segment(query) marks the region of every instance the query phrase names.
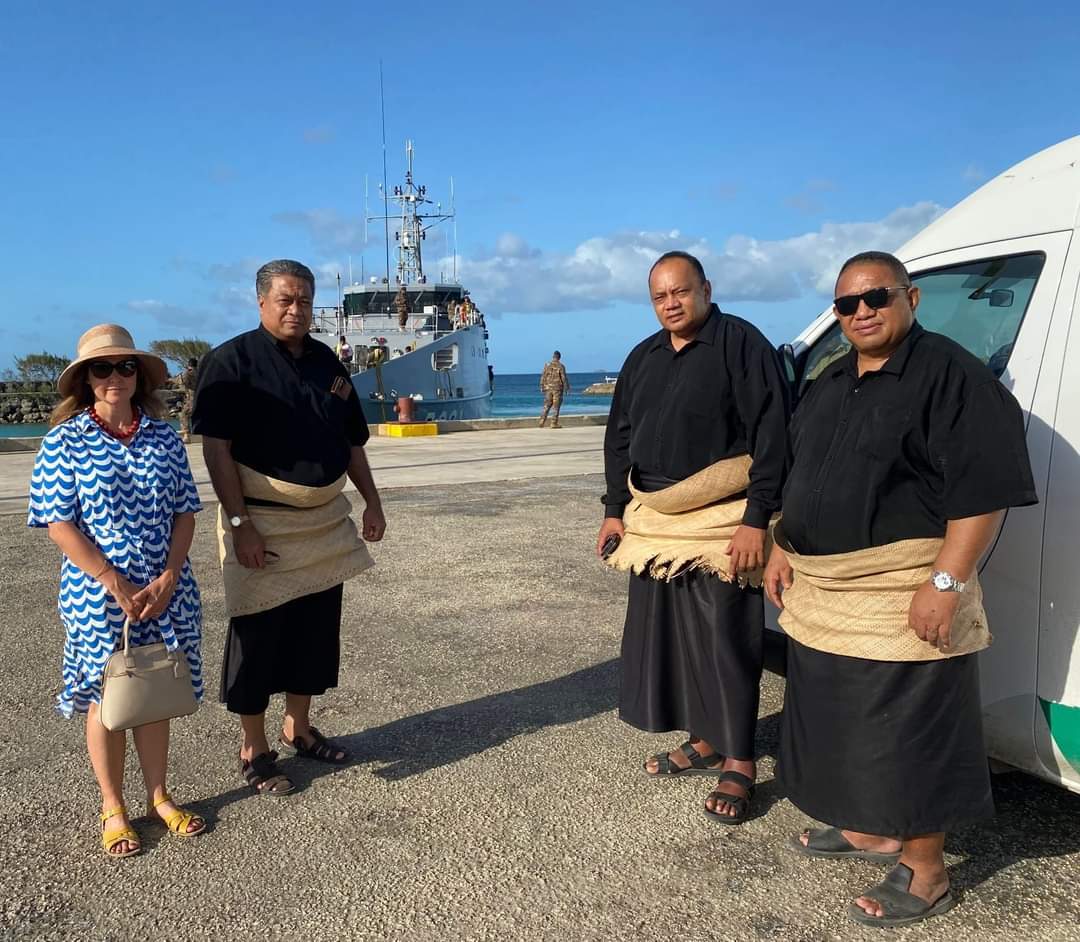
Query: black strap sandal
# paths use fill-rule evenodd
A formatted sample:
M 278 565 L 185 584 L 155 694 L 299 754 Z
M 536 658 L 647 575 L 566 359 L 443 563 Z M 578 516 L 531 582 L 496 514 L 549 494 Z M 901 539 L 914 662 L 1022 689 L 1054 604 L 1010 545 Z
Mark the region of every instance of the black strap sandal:
M 299 738 L 288 740 L 282 733 L 279 739 L 283 752 L 287 755 L 293 755 L 337 765 L 345 765 L 349 760 L 349 754 L 339 746 L 322 735 L 316 727 L 310 726 L 308 732 L 309 745 Z
M 884 880 L 859 895 L 877 901 L 883 911 L 883 916 L 873 916 L 853 902 L 849 906 L 848 914 L 853 921 L 865 925 L 880 927 L 896 927 L 910 925 L 943 913 L 954 907 L 958 901 L 949 889 L 932 903 L 908 892 L 914 875 L 910 867 L 898 863 L 886 876 Z
M 703 775 L 712 776 L 716 774 L 724 758 L 716 753 L 712 753 L 707 756 L 701 756 L 689 740 L 679 746 L 678 749 L 691 764 L 685 768 L 680 767 L 672 761 L 668 752 L 660 753 L 653 756 L 643 764 L 644 774 L 650 778 Z M 647 767 L 649 761 L 653 760 L 657 762 L 658 767 L 656 772 L 650 772 Z
M 240 771 L 245 782 L 259 795 L 282 797 L 291 793 L 296 789 L 293 783 L 275 764 L 279 753 L 273 751 L 259 754 L 249 761 L 241 759 Z
M 737 825 L 742 823 L 747 819 L 751 802 L 754 792 L 754 780 L 742 773 L 734 770 L 721 772 L 718 778 L 718 786 L 707 796 L 719 802 L 723 801 L 735 808 L 735 815 L 722 814 L 705 807 L 704 812 L 707 817 L 726 825 Z M 719 787 L 725 782 L 730 782 L 746 789 L 746 794 L 741 796 L 732 794 Z
M 856 847 L 847 840 L 839 828 L 808 828 L 801 833 L 808 837 L 805 846 L 798 835 L 790 839 L 790 847 L 803 856 L 828 859 L 851 858 L 860 859 L 879 864 L 896 864 L 900 858 L 900 851 L 890 853 L 865 850 Z

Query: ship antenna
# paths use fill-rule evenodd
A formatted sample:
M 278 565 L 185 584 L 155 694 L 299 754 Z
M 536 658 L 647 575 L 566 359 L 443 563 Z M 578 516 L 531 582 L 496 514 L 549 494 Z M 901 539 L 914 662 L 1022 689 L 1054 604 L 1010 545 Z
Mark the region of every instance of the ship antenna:
M 380 83 L 380 102 L 382 125 L 383 198 L 385 202 L 387 191 L 387 165 L 385 119 L 385 108 L 383 74 L 383 64 L 381 58 L 379 63 Z M 384 213 L 384 238 L 386 273 L 386 283 L 389 287 L 389 217 Z
M 369 240 L 369 230 L 368 230 L 370 210 L 369 205 L 369 179 L 367 174 L 365 174 L 364 195 L 364 229 L 363 242 L 364 252 L 367 249 Z
M 451 215 L 453 219 L 453 272 L 452 279 L 454 283 L 457 283 L 457 262 L 458 244 L 457 231 L 456 208 L 455 194 L 453 177 L 451 175 L 450 182 Z

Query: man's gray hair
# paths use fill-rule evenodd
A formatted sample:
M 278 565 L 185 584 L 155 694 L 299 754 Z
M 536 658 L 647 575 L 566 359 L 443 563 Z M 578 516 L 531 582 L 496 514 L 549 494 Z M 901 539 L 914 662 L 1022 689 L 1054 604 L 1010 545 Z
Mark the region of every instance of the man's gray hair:
M 257 297 L 262 298 L 266 297 L 272 285 L 274 276 L 292 276 L 306 281 L 311 289 L 313 297 L 315 292 L 315 279 L 313 273 L 308 267 L 297 261 L 286 259 L 277 259 L 264 264 L 258 271 L 256 275 L 256 287 Z

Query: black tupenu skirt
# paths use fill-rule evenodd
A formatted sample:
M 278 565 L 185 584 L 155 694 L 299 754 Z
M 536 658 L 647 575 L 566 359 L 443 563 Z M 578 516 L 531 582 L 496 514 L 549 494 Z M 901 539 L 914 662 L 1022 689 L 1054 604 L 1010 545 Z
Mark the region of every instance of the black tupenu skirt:
M 632 574 L 621 654 L 620 719 L 637 728 L 653 732 L 685 730 L 709 743 L 720 754 L 740 759 L 753 759 L 763 653 L 763 604 L 761 590 L 741 589 L 710 574 L 692 570 L 667 582 Z
M 338 684 L 339 644 L 343 586 L 339 584 L 328 589 L 298 598 L 266 611 L 230 619 L 223 660 L 220 698 L 232 713 L 254 715 L 266 711 L 271 694 L 284 692 L 302 695 L 319 695 Z
M 883 662 L 823 653 L 788 639 L 786 691 L 777 774 L 792 802 L 809 816 L 835 827 L 885 836 L 906 837 L 949 831 L 960 825 L 993 816 L 993 803 L 982 726 L 977 658 L 975 654 L 928 662 Z

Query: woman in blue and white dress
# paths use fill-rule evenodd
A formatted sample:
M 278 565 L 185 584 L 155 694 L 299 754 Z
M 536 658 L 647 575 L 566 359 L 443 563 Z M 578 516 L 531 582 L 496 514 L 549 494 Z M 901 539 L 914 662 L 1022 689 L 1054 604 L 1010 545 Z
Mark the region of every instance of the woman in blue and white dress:
M 64 717 L 87 712 L 86 736 L 90 760 L 102 794 L 101 837 L 106 855 L 125 858 L 140 851 L 139 837 L 129 822 L 123 795 L 125 732 L 106 730 L 98 715 L 105 661 L 119 644 L 125 618 L 129 618 L 132 646 L 163 642 L 171 649 L 183 649 L 197 698 L 202 696 L 200 596 L 187 557 L 200 504 L 183 444 L 172 428 L 160 418 L 164 407 L 154 392 L 168 376 L 162 359 L 137 349 L 129 333 L 119 325 L 104 324 L 92 328 L 79 339 L 77 356 L 57 381 L 63 399 L 54 411 L 32 471 L 28 525 L 45 528 L 63 553 L 58 609 L 66 630 L 62 672 L 63 686 L 56 707 Z M 157 814 L 173 834 L 190 838 L 205 831 L 205 820 L 174 805 L 166 790 L 169 720 L 134 728 L 133 737 L 146 788 L 148 815 Z

